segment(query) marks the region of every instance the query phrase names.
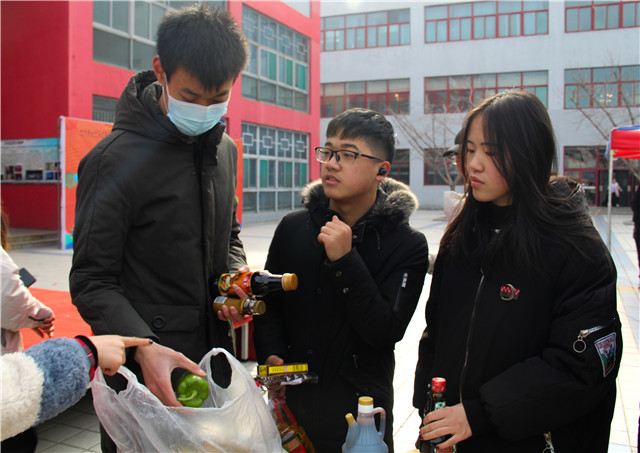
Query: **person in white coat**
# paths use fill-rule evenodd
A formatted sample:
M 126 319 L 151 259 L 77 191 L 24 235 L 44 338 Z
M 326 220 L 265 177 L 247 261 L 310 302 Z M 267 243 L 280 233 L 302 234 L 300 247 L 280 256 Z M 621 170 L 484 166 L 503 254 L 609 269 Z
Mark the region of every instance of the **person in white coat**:
M 52 309 L 48 307 L 33 296 L 23 282 L 18 267 L 6 251 L 7 245 L 7 230 L 8 226 L 6 213 L 1 208 L 1 225 L 0 244 L 2 248 L 1 263 L 1 317 L 1 347 L 0 354 L 4 354 L 23 351 L 21 329 L 32 328 L 40 337 L 53 336 L 55 315 Z M 37 436 L 35 430 L 31 429 L 23 432 L 17 436 L 3 441 L 0 448 L 4 452 L 33 452 L 37 444 Z
M 53 337 L 55 315 L 53 310 L 34 297 L 23 283 L 19 273 L 19 268 L 3 247 L 2 251 L 1 298 L 1 316 L 2 354 L 23 351 L 23 345 L 20 329 L 31 328 L 42 337 L 46 336 Z

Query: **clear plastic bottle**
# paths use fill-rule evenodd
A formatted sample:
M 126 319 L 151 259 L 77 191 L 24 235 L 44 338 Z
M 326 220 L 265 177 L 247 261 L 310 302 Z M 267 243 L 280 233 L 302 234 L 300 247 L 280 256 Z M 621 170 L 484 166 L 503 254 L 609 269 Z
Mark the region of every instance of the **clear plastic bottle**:
M 276 274 L 272 274 L 265 270 L 252 272 L 231 274 L 223 274 L 219 277 L 217 287 L 218 293 L 222 295 L 229 294 L 234 294 L 232 285 L 236 284 L 242 288 L 246 293 L 257 297 L 261 297 L 275 291 L 289 291 L 297 289 L 298 282 L 296 274 L 291 273 L 287 273 L 280 275 Z
M 246 315 L 258 315 L 263 314 L 266 310 L 266 305 L 264 301 L 252 299 L 241 299 L 225 296 L 219 296 L 214 299 L 213 306 L 214 311 L 219 311 L 223 305 L 230 307 L 236 307 L 239 313 Z
M 361 396 L 358 402 L 358 412 L 357 421 L 353 421 L 353 417 L 350 413 L 346 416 L 349 427 L 345 442 L 342 447 L 342 453 L 388 453 L 388 447 L 383 441 L 386 425 L 386 412 L 382 407 L 374 408 L 373 403 L 373 398 L 366 396 Z M 376 430 L 375 419 L 375 414 L 380 414 L 380 430 Z

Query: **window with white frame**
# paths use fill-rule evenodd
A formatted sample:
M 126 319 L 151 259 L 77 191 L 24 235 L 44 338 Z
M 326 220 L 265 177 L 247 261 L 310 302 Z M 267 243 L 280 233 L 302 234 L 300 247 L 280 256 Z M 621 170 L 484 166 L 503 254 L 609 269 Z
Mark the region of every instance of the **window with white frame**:
M 308 70 L 309 62 L 309 38 L 244 5 L 243 10 L 242 27 L 249 44 L 249 50 L 250 54 L 249 63 L 242 75 L 242 93 L 243 97 L 269 103 L 299 111 L 308 112 L 309 96 Z
M 288 211 L 302 207 L 300 193 L 302 189 L 308 182 L 308 134 L 282 129 L 247 123 L 242 123 L 243 156 L 243 213 L 254 213 L 280 211 Z
M 165 12 L 169 9 L 179 8 L 197 3 L 206 3 L 213 7 L 225 8 L 225 1 L 212 1 L 200 2 L 195 0 L 189 1 L 111 0 L 93 2 L 93 57 L 94 61 L 137 71 L 151 69 L 153 58 L 156 54 L 156 35 L 159 24 Z

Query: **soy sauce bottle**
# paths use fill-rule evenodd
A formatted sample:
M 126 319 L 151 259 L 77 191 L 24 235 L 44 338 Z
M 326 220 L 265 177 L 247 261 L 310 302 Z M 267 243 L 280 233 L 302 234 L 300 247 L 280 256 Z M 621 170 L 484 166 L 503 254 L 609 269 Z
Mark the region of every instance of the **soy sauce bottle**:
M 217 287 L 219 295 L 234 295 L 232 285 L 237 284 L 248 294 L 255 297 L 262 297 L 274 291 L 289 291 L 297 289 L 298 282 L 297 275 L 292 273 L 287 273 L 280 275 L 271 273 L 265 270 L 252 272 L 231 274 L 229 273 L 221 275 L 218 280 Z
M 434 377 L 431 382 L 429 396 L 429 404 L 425 411 L 425 414 L 442 408 L 446 406 L 446 379 L 441 377 Z M 437 449 L 437 445 L 441 444 L 451 437 L 451 435 L 447 435 L 426 441 L 419 437 L 416 445 L 419 449 L 421 453 L 440 453 Z M 454 447 L 448 451 L 456 452 L 456 447 Z

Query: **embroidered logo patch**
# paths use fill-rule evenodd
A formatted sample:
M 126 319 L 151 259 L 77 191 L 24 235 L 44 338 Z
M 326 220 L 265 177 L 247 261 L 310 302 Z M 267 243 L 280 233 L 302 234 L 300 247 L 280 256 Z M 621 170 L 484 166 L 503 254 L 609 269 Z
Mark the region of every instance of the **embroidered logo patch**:
M 594 343 L 599 355 L 603 369 L 603 376 L 606 377 L 611 371 L 614 368 L 616 356 L 616 333 L 614 332 L 595 341 Z
M 517 300 L 517 299 L 521 291 L 510 284 L 501 285 L 500 294 L 500 298 L 505 301 Z

